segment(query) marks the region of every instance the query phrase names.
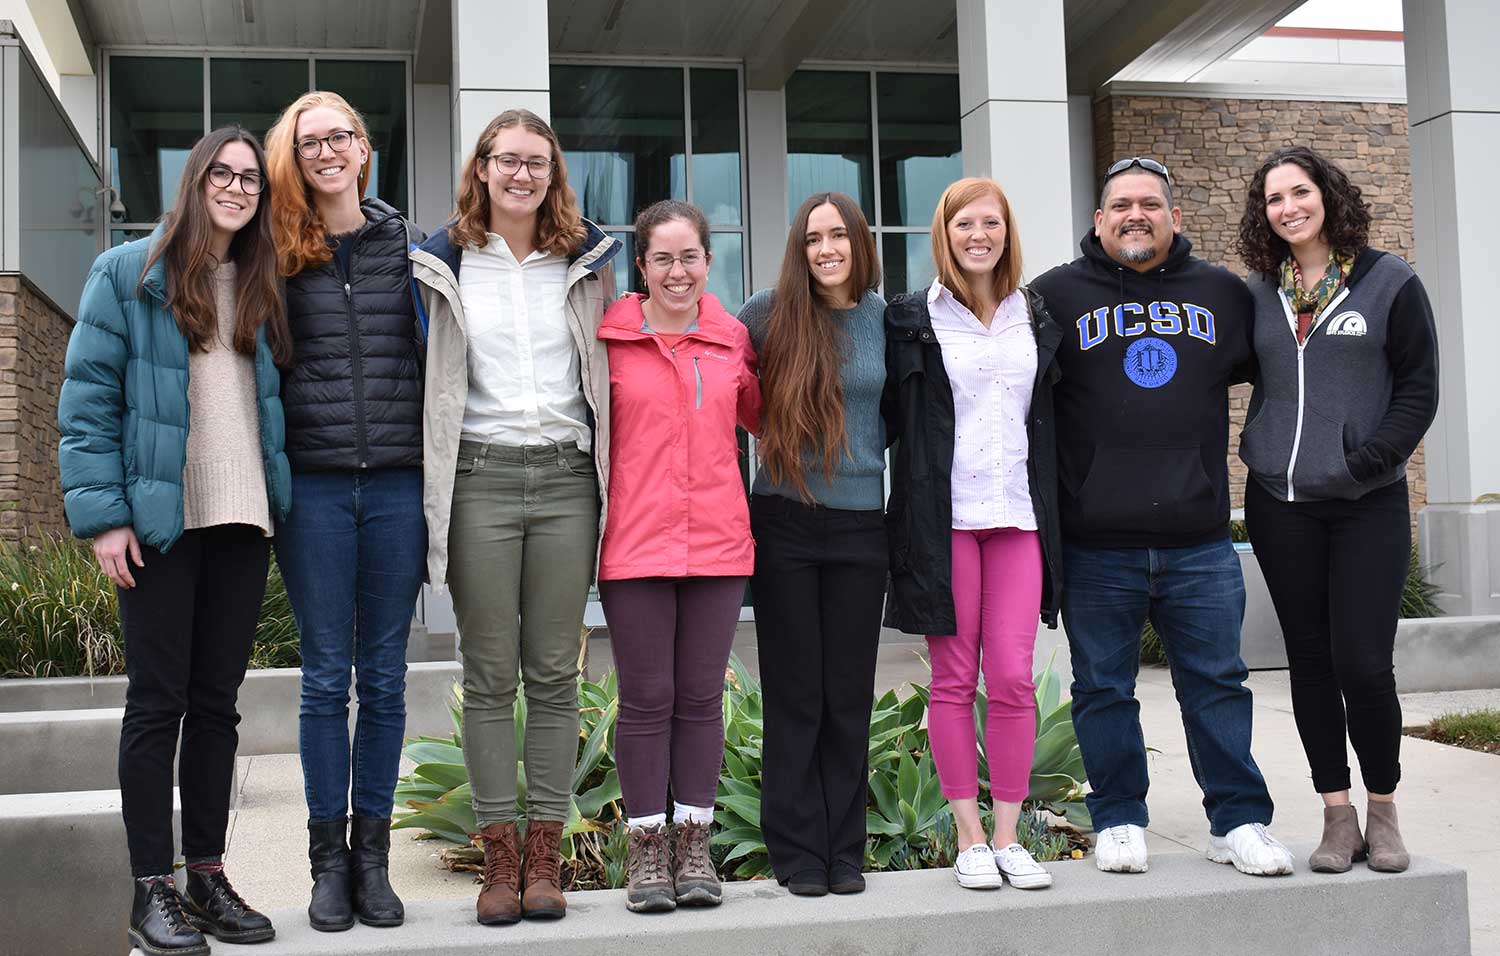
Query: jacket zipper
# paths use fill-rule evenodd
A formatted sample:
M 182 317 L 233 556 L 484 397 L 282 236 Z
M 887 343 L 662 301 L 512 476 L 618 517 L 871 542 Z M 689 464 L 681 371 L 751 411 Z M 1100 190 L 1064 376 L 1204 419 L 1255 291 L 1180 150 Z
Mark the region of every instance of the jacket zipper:
M 1304 418 L 1305 398 L 1305 377 L 1304 354 L 1306 347 L 1325 318 L 1349 293 L 1347 286 L 1325 306 L 1314 325 L 1310 326 L 1304 341 L 1296 341 L 1296 326 L 1297 318 L 1293 311 L 1284 291 L 1278 290 L 1278 295 L 1282 303 L 1297 350 L 1297 412 L 1293 443 L 1286 472 L 1287 488 L 1287 501 L 1292 502 L 1296 501 L 1293 476 L 1300 448 L 1300 441 Z
M 703 383 L 699 363 L 699 357 L 693 357 L 693 361 L 696 391 L 695 400 L 695 409 L 701 409 L 702 405 L 703 387 Z
M 365 417 L 363 403 L 363 387 L 360 342 L 357 320 L 352 304 L 352 288 L 347 276 L 344 285 L 350 342 L 353 396 L 358 461 L 361 469 L 368 468 Z

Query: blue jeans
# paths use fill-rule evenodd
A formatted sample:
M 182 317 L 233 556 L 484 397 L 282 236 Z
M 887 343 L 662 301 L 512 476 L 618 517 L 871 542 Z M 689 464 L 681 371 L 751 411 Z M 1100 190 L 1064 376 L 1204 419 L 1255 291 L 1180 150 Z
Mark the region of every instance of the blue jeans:
M 390 819 L 405 725 L 406 651 L 414 607 L 424 576 L 427 543 L 420 468 L 395 468 L 356 472 L 295 472 L 292 479 L 293 508 L 288 519 L 276 527 L 275 550 L 300 632 L 302 670 L 299 746 L 310 821 L 341 819 L 348 813 L 352 778 L 352 804 L 355 815 Z M 348 708 L 352 667 L 359 705 L 352 754 L 348 730 Z
M 1072 716 L 1091 789 L 1087 802 L 1096 830 L 1123 824 L 1147 825 L 1147 760 L 1134 693 L 1142 629 L 1148 617 L 1163 642 L 1181 712 L 1192 770 L 1202 792 L 1212 835 L 1221 836 L 1242 823 L 1269 823 L 1274 809 L 1263 778 L 1251 754 L 1252 701 L 1239 651 L 1245 594 L 1238 558 L 1228 538 L 1207 544 L 1180 548 L 1091 549 L 1065 544 L 1062 613 L 1072 656 Z

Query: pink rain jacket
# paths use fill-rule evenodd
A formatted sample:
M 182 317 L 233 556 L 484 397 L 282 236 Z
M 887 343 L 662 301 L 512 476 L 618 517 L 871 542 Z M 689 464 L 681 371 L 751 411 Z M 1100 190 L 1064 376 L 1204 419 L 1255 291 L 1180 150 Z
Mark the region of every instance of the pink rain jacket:
M 597 336 L 607 344 L 611 403 L 609 508 L 602 544 L 598 578 L 604 580 L 650 577 L 749 576 L 753 571 L 754 554 L 735 423 L 754 433 L 759 430 L 761 401 L 755 354 L 745 327 L 725 311 L 713 294 L 701 297 L 697 325 L 678 339 L 674 349 L 646 329 L 641 296 L 627 293 L 607 310 Z

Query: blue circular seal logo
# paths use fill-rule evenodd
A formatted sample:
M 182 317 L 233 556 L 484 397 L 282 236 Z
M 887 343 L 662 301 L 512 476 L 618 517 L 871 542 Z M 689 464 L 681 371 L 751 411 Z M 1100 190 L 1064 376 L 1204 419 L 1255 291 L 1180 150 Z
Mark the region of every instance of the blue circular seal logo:
M 1172 379 L 1177 369 L 1178 361 L 1176 353 L 1172 346 L 1164 340 L 1154 337 L 1146 337 L 1136 341 L 1127 349 L 1124 359 L 1124 370 L 1128 378 L 1139 387 L 1153 389 L 1162 386 Z

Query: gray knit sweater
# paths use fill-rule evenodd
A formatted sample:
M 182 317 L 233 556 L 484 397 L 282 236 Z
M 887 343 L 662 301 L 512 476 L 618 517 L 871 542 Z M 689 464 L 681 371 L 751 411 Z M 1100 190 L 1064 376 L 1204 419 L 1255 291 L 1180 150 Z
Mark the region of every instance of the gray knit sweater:
M 835 466 L 831 481 L 825 478 L 821 458 L 810 453 L 804 459 L 807 484 L 814 502 L 824 507 L 849 510 L 876 510 L 884 507 L 885 427 L 879 408 L 885 377 L 884 299 L 875 291 L 868 291 L 853 309 L 833 311 L 833 317 L 847 332 L 845 357 L 840 371 L 845 403 L 845 426 L 849 453 Z M 747 326 L 757 353 L 762 352 L 773 302 L 773 292 L 764 289 L 748 299 L 737 316 Z M 800 500 L 797 491 L 789 485 L 772 482 L 764 468 L 758 469 L 751 492 Z

